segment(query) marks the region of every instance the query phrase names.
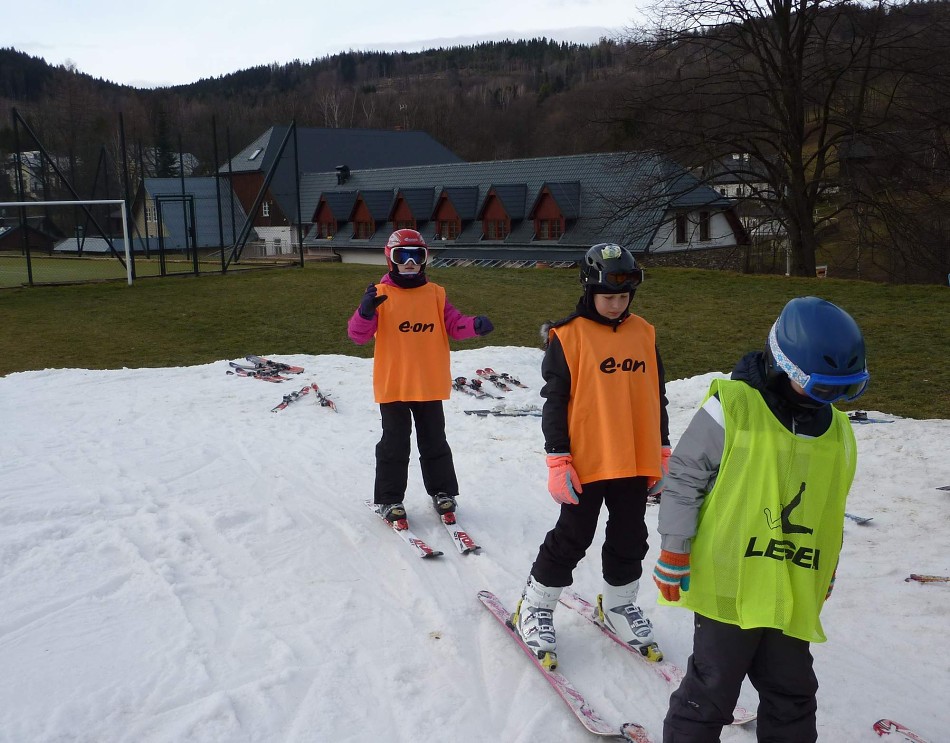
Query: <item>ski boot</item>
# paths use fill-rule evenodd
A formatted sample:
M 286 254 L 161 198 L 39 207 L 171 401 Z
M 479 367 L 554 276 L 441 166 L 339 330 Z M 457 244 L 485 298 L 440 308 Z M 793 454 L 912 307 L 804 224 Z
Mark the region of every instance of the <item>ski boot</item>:
M 451 513 L 454 513 L 456 509 L 456 496 L 451 495 L 444 493 L 438 493 L 431 496 L 434 508 L 440 516 Z
M 407 518 L 407 514 L 404 506 L 402 502 L 391 504 L 377 504 L 377 511 L 381 517 L 392 524 Z
M 562 588 L 558 587 L 546 587 L 530 576 L 510 621 L 511 626 L 517 631 L 526 646 L 534 652 L 545 669 L 554 670 L 557 666 L 555 629 L 553 623 L 553 612 L 557 604 Z
M 639 580 L 617 587 L 604 583 L 604 592 L 597 597 L 597 613 L 599 621 L 618 638 L 637 651 L 647 660 L 657 662 L 663 660 L 663 655 L 654 639 L 651 621 L 644 616 L 641 608 L 635 603 L 639 587 Z

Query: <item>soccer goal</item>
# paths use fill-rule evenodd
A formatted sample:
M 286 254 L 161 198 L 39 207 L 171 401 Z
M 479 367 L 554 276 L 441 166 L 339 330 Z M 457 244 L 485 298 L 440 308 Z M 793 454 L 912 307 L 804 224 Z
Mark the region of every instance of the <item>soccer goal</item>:
M 105 199 L 101 200 L 84 200 L 0 202 L 0 215 L 4 216 L 0 232 L 0 286 L 34 285 L 34 271 L 40 271 L 44 279 L 39 283 L 53 283 L 116 278 L 114 269 L 104 270 L 103 266 L 115 266 L 116 260 L 123 267 L 127 284 L 132 285 L 133 273 L 128 221 L 125 199 Z M 81 208 L 89 218 L 88 206 L 118 206 L 121 216 L 122 244 L 117 250 L 116 239 L 101 237 L 89 238 L 84 236 L 84 228 L 76 227 L 76 236 L 65 239 L 57 239 L 45 228 L 44 219 L 35 227 L 36 218 L 31 219 L 30 214 L 40 210 L 62 207 Z

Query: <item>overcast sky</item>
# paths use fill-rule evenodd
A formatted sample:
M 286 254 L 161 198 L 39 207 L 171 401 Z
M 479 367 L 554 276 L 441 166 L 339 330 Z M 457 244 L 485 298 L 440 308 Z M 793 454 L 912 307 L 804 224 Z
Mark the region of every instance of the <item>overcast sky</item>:
M 412 50 L 472 44 L 484 41 L 545 36 L 559 40 L 592 43 L 602 36 L 615 36 L 639 21 L 634 1 L 624 0 L 483 0 L 459 4 L 451 0 L 333 0 L 329 2 L 294 0 L 230 0 L 219 2 L 184 0 L 132 3 L 101 0 L 36 0 L 6 3 L 0 23 L 0 47 L 13 47 L 55 65 L 73 63 L 81 72 L 138 88 L 184 84 L 258 65 L 299 60 L 303 62 L 349 50 Z

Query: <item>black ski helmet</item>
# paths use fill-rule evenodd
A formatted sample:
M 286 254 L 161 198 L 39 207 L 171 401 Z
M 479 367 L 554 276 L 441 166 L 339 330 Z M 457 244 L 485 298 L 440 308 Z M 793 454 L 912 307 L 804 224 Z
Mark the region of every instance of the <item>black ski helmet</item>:
M 766 346 L 766 362 L 769 375 L 783 374 L 799 385 L 810 398 L 822 404 L 855 399 L 865 392 L 869 380 L 863 334 L 854 319 L 845 311 L 832 303 L 817 297 L 807 296 L 793 299 L 787 303 L 770 330 Z
M 601 293 L 618 293 L 629 292 L 632 296 L 643 280 L 643 272 L 637 263 L 633 255 L 628 249 L 614 243 L 599 243 L 588 249 L 580 266 L 580 280 L 586 294 Z

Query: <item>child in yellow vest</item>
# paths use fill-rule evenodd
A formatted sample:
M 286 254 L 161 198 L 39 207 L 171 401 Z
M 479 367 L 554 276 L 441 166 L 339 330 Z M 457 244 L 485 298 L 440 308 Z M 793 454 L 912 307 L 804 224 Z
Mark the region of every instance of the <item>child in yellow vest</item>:
M 375 401 L 379 404 L 382 422 L 382 437 L 376 447 L 376 470 L 374 501 L 381 516 L 392 522 L 407 518 L 403 503 L 408 479 L 412 426 L 414 421 L 424 485 L 439 514 L 454 512 L 459 489 L 451 451 L 445 435 L 445 421 L 442 401 L 450 397 L 451 381 L 449 338 L 459 340 L 485 335 L 494 329 L 487 316 L 464 316 L 446 298 L 444 288 L 428 280 L 425 271 L 428 255 L 427 246 L 419 231 L 401 228 L 391 234 L 384 251 L 390 271 L 377 283 L 369 285 L 357 309 L 348 322 L 348 336 L 359 345 L 375 338 L 373 382 Z
M 645 518 L 648 490 L 658 492 L 664 463 L 670 452 L 664 374 L 653 326 L 628 310 L 644 275 L 629 250 L 614 244 L 598 244 L 589 249 L 580 267 L 584 293 L 573 315 L 542 329 L 547 339 L 541 374 L 544 378 L 542 424 L 549 471 L 548 490 L 561 507 L 558 521 L 541 546 L 512 620 L 524 641 L 548 668 L 556 665 L 556 641 L 552 616 L 562 589 L 572 583 L 572 572 L 593 541 L 602 505 L 609 513 L 602 552 L 603 594 L 598 599 L 602 622 L 616 635 L 654 661 L 662 657 L 653 639 L 652 626 L 636 603 L 643 560 L 648 550 Z
M 815 296 L 791 299 L 771 328 L 764 351 L 747 354 L 737 365 L 730 380 L 716 380 L 673 452 L 659 514 L 662 551 L 654 572 L 661 603 L 682 606 L 695 612 L 693 651 L 684 680 L 672 695 L 664 726 L 664 743 L 706 743 L 718 741 L 722 727 L 728 724 L 746 675 L 759 693 L 757 739 L 777 743 L 813 743 L 816 739 L 817 683 L 809 644 L 826 640 L 818 617 L 824 602 L 830 595 L 842 540 L 846 498 L 855 473 L 856 445 L 848 417 L 830 404 L 840 399 L 853 400 L 864 392 L 868 381 L 863 334 L 845 310 Z

